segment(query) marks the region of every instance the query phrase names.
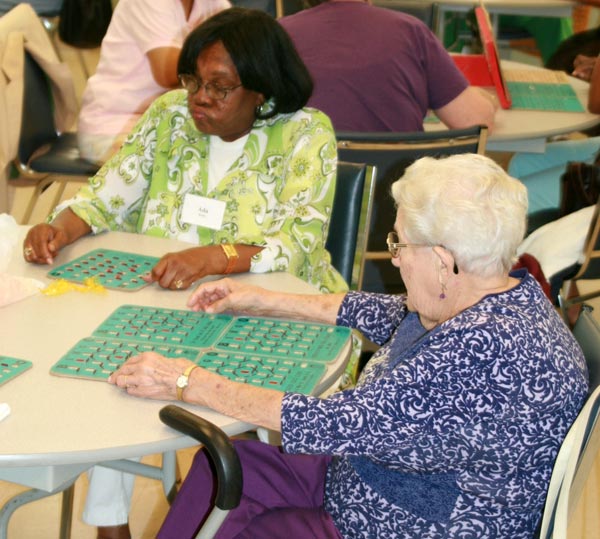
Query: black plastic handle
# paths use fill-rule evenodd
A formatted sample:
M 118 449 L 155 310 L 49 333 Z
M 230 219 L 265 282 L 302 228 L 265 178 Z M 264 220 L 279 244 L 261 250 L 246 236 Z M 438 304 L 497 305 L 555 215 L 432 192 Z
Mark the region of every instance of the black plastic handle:
M 204 445 L 215 467 L 217 475 L 217 490 L 215 506 L 223 510 L 229 510 L 238 506 L 241 498 L 243 482 L 242 470 L 238 455 L 228 436 L 218 427 L 212 423 L 176 405 L 168 405 L 160 410 L 159 416 L 162 422 L 180 432 L 194 438 Z

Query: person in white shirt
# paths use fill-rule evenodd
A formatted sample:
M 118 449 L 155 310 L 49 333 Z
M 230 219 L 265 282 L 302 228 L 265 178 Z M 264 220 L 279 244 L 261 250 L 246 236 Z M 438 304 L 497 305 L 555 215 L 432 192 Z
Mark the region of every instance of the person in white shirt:
M 229 0 L 152 0 L 119 0 L 114 10 L 110 25 L 102 42 L 99 62 L 95 73 L 88 81 L 83 94 L 78 124 L 78 139 L 81 156 L 91 161 L 103 164 L 121 144 L 127 135 L 153 100 L 168 90 L 179 86 L 177 75 L 177 62 L 182 44 L 189 32 L 205 19 L 222 10 L 231 7 Z

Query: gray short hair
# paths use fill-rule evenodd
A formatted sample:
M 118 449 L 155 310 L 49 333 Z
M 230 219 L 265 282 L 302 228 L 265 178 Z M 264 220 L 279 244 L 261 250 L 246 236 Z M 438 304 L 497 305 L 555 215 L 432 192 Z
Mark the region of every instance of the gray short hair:
M 403 176 L 392 185 L 392 193 L 402 220 L 404 232 L 409 242 L 422 244 L 443 246 L 452 252 L 460 269 L 483 276 L 489 276 L 507 272 L 515 261 L 516 251 L 526 231 L 527 193 L 525 186 L 519 181 L 511 177 L 493 160 L 478 154 L 460 154 L 438 159 L 427 157 L 419 159 L 407 168 Z

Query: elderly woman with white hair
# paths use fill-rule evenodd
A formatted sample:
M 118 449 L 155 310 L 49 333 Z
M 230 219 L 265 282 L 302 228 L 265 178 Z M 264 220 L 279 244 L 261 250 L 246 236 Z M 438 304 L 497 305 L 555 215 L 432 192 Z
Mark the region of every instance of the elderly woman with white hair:
M 215 313 L 226 311 L 320 321 L 352 327 L 382 346 L 365 367 L 355 388 L 321 398 L 237 384 L 200 368 L 192 369 L 182 399 L 282 433 L 282 449 L 250 440 L 236 442 L 245 478 L 241 505 L 229 514 L 219 532 L 218 538 L 285 537 L 295 538 L 456 537 L 531 538 L 539 522 L 553 464 L 560 445 L 588 392 L 587 370 L 580 348 L 536 282 L 525 270 L 509 271 L 525 230 L 526 188 L 487 157 L 468 154 L 439 159 L 423 158 L 414 163 L 391 189 L 397 205 L 397 218 L 386 242 L 406 287 L 406 295 L 392 296 L 355 292 L 309 296 L 275 293 L 226 279 L 200 285 L 188 302 L 192 309 Z M 177 379 L 192 363 L 147 352 L 126 362 L 109 380 L 135 396 L 174 400 Z M 192 538 L 210 506 L 212 476 L 205 454 L 200 450 L 159 534 L 159 538 Z

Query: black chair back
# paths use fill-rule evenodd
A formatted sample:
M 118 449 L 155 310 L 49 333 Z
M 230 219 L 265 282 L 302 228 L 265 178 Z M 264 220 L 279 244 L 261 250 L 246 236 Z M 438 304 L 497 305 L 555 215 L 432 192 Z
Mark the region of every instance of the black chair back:
M 54 121 L 53 102 L 50 85 L 47 76 L 30 54 L 25 50 L 24 67 L 24 85 L 22 122 L 18 150 L 18 157 L 21 163 L 27 164 L 36 150 L 55 141 L 58 137 Z
M 361 213 L 363 206 L 363 193 L 369 194 L 372 182 L 368 177 L 369 173 L 367 165 L 347 162 L 338 162 L 336 189 L 326 247 L 331 255 L 332 264 L 340 273 L 349 285 L 352 285 L 352 279 L 357 251 Z M 361 256 L 363 252 L 359 252 L 357 256 Z
M 25 50 L 24 58 L 22 122 L 16 158 L 12 161 L 20 176 L 11 182 L 15 186 L 35 186 L 34 192 L 30 196 L 26 209 L 21 219 L 21 223 L 28 223 L 40 196 L 53 182 L 58 183 L 58 188 L 54 190 L 54 198 L 50 207 L 55 207 L 61 199 L 69 182 L 84 183 L 99 170 L 99 165 L 88 161 L 80 157 L 76 132 L 57 133 L 54 117 L 54 99 L 50 82 L 46 74 L 31 55 Z

